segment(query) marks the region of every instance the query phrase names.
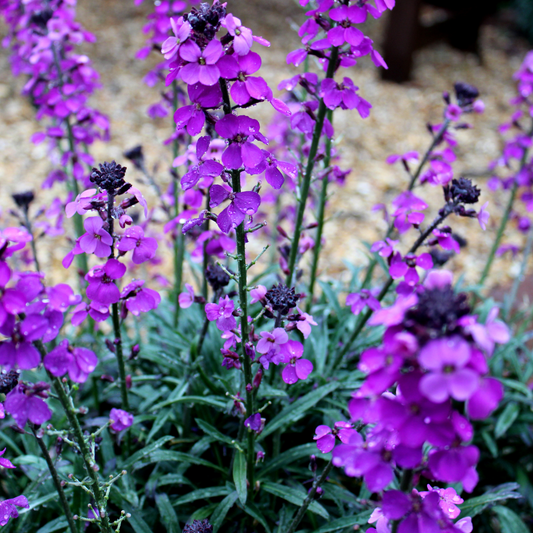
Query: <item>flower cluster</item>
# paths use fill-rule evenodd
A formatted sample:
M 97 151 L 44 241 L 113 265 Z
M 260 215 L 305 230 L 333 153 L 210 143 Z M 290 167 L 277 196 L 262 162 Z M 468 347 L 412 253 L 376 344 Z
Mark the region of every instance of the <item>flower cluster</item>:
M 471 444 L 473 429 L 469 419 L 484 419 L 496 408 L 503 395 L 503 388 L 500 382 L 488 376 L 487 358 L 491 356 L 496 343 L 505 344 L 509 339 L 509 330 L 497 317 L 497 308 L 492 310 L 484 325 L 471 312 L 466 294 L 456 294 L 452 287 L 452 274 L 447 271 L 431 271 L 421 286 L 408 296 L 399 296 L 394 306 L 377 310 L 372 316 L 368 324 L 386 326 L 382 346 L 366 349 L 361 355 L 359 369 L 367 375 L 364 383 L 351 400 L 349 409 L 352 421 L 368 424 L 365 434 L 344 429 L 338 435 L 343 443 L 333 449 L 333 463 L 344 468 L 347 475 L 362 477 L 371 492 L 382 492 L 392 480 L 395 467 L 446 483 L 460 482 L 466 491 L 472 492 L 478 480 L 476 466 L 479 456 L 479 449 Z M 404 532 L 419 511 L 426 514 L 432 522 L 449 521 L 441 511 L 435 511 L 439 497 L 414 494 L 410 495 L 397 491 L 386 491 L 383 496 L 382 511 L 386 520 L 402 520 Z M 318 448 L 329 452 L 333 443 L 329 433 L 321 426 L 317 430 Z M 393 500 L 399 508 L 391 512 L 389 505 Z
M 43 183 L 43 187 L 50 187 L 57 181 L 67 181 L 67 176 L 63 169 L 70 166 L 73 179 L 86 184 L 88 177 L 88 170 L 93 163 L 92 157 L 85 149 L 97 139 L 107 140 L 109 136 L 109 122 L 106 116 L 88 104 L 88 99 L 99 86 L 99 75 L 94 69 L 87 55 L 76 53 L 75 46 L 84 43 L 94 43 L 96 38 L 75 21 L 76 0 L 39 0 L 17 1 L 0 4 L 0 12 L 9 26 L 9 33 L 3 45 L 10 48 L 12 69 L 15 75 L 23 74 L 29 76 L 22 91 L 37 109 L 36 118 L 40 120 L 46 119 L 47 126 L 45 130 L 34 135 L 32 141 L 36 143 L 48 141 L 51 151 L 61 145 L 61 169 L 54 169 Z
M 74 249 L 63 259 L 63 266 L 68 269 L 75 255 L 84 253 L 107 259 L 106 263 L 94 267 L 86 274 L 85 279 L 88 283 L 86 294 L 91 303 L 80 303 L 75 309 L 72 321 L 77 326 L 88 316 L 100 323 L 109 317 L 109 306 L 121 302 L 124 316 L 129 312 L 135 315 L 156 308 L 160 301 L 160 295 L 152 289 L 144 287 L 144 280 L 133 280 L 120 291 L 116 283 L 126 274 L 127 266 L 114 256 L 122 258 L 130 251 L 133 265 L 139 265 L 153 258 L 157 249 L 157 239 L 145 236 L 143 227 L 133 225 L 133 220 L 127 211 L 138 203 L 144 208 L 145 216 L 147 212 L 146 202 L 140 191 L 124 180 L 126 168 L 113 162 L 100 164 L 99 169 L 93 168 L 90 179 L 99 189 L 89 189 L 79 194 L 75 200 L 67 205 L 65 210 L 67 217 L 86 214 L 92 211 L 96 214 L 85 219 L 83 225 L 85 232 L 77 240 Z M 125 230 L 122 234 L 115 234 L 115 221 Z

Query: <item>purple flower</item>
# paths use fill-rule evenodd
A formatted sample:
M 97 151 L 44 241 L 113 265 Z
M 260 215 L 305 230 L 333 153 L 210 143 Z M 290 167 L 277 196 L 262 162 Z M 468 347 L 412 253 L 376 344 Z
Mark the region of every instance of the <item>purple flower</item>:
M 126 272 L 126 265 L 111 257 L 103 267 L 95 267 L 84 277 L 89 283 L 86 292 L 87 297 L 92 300 L 99 302 L 104 305 L 108 305 L 119 302 L 120 296 L 120 292 L 114 281 L 120 279 Z
M 93 301 L 89 303 L 82 302 L 74 308 L 71 323 L 75 326 L 79 325 L 89 316 L 97 322 L 104 322 L 109 316 L 109 306 L 96 301 Z
M 81 300 L 81 295 L 75 295 L 73 290 L 68 284 L 58 284 L 52 287 L 46 288 L 46 292 L 48 296 L 48 308 L 59 311 L 63 313 L 67 311 L 70 306 L 79 304 Z
M 352 293 L 347 296 L 346 301 L 346 305 L 351 307 L 351 312 L 355 315 L 360 314 L 363 309 L 367 306 L 373 311 L 376 311 L 381 308 L 380 302 L 372 295 L 371 291 L 366 289 L 362 289 L 359 293 Z
M 236 352 L 230 350 L 222 347 L 221 352 L 224 357 L 223 361 L 221 366 L 226 367 L 228 370 L 234 368 L 239 369 L 241 368 L 241 364 L 239 356 Z
M 190 307 L 194 301 L 194 291 L 193 287 L 189 284 L 185 283 L 186 292 L 181 293 L 178 298 L 180 308 L 184 309 Z
M 216 123 L 215 128 L 216 132 L 222 137 L 229 140 L 229 144 L 222 156 L 222 162 L 227 169 L 238 169 L 244 164 L 245 169 L 252 169 L 258 166 L 264 160 L 264 155 L 259 147 L 253 144 L 253 140 L 259 140 L 265 144 L 269 144 L 267 140 L 260 132 L 260 126 L 258 121 L 245 116 L 237 116 L 232 114 L 228 114 Z
M 75 382 L 80 383 L 84 383 L 87 379 L 89 375 L 96 367 L 98 360 L 94 352 L 86 348 L 69 346 L 69 342 L 65 339 L 56 347 L 46 355 L 43 362 L 46 369 L 53 375 L 57 377 L 61 377 L 68 372 L 70 379 Z
M 160 294 L 156 291 L 152 289 L 144 287 L 144 280 L 135 280 L 125 286 L 121 293 L 121 298 L 124 302 L 125 307 L 135 316 L 139 316 L 140 313 L 144 313 L 157 308 L 161 300 Z
M 265 419 L 262 419 L 260 413 L 255 413 L 249 417 L 245 420 L 244 424 L 248 429 L 257 433 L 258 435 L 264 429 Z
M 282 372 L 282 378 L 285 383 L 289 384 L 293 384 L 300 380 L 305 380 L 313 370 L 313 364 L 308 360 L 302 358 L 304 349 L 303 344 L 297 341 L 290 340 L 281 346 L 281 353 L 284 357 L 283 362 L 287 363 L 287 365 Z
M 212 303 L 206 303 L 205 308 L 206 316 L 209 321 L 216 321 L 217 328 L 222 331 L 226 331 L 234 329 L 236 326 L 236 320 L 233 314 L 235 307 L 234 302 L 227 295 L 223 298 L 220 298 L 218 304 Z
M 12 469 L 16 468 L 9 460 L 2 457 L 1 456 L 3 456 L 6 450 L 6 448 L 0 452 L 0 465 L 2 468 Z
M 355 93 L 358 89 L 350 78 L 344 77 L 342 83 L 338 83 L 334 80 L 330 78 L 324 79 L 321 83 L 321 87 L 319 95 L 323 98 L 325 104 L 329 109 L 334 109 L 340 106 L 343 109 L 357 109 L 362 118 L 368 118 L 371 106 L 369 103 Z
M 144 230 L 139 226 L 132 226 L 126 230 L 120 240 L 118 247 L 117 247 L 119 251 L 124 252 L 133 250 L 132 259 L 134 264 L 140 264 L 153 258 L 156 253 L 158 245 L 156 239 L 144 236 Z
M 174 120 L 178 130 L 186 128 L 188 134 L 194 136 L 200 133 L 205 123 L 205 113 L 203 108 L 217 108 L 222 101 L 222 93 L 219 85 L 207 86 L 197 83 L 188 86 L 188 94 L 192 105 L 179 107 L 174 114 Z
M 178 52 L 180 45 L 188 39 L 192 29 L 189 22 L 183 20 L 183 17 L 179 17 L 178 19 L 170 18 L 170 23 L 175 37 L 169 37 L 162 45 L 161 52 L 168 61 L 174 58 Z
M 222 75 L 226 79 L 237 80 L 231 85 L 230 94 L 236 104 L 241 105 L 247 104 L 251 98 L 258 100 L 272 100 L 272 91 L 262 77 L 251 76 L 260 69 L 262 63 L 260 55 L 254 52 L 249 52 L 248 54 L 240 56 L 224 56 L 220 61 L 218 65 Z
M 424 214 L 419 212 L 428 207 L 426 203 L 409 191 L 405 191 L 398 196 L 392 203 L 396 210 L 391 214 L 395 218 L 394 225 L 401 235 L 404 233 L 413 225 L 418 225 L 422 223 L 424 219 Z
M 196 185 L 200 179 L 208 177 L 213 178 L 220 175 L 225 168 L 218 162 L 211 159 L 203 159 L 209 149 L 210 143 L 210 136 L 205 136 L 200 138 L 199 138 L 196 144 L 196 155 L 198 163 L 190 166 L 188 171 L 181 180 L 181 185 L 184 191 L 190 189 Z
M 415 266 L 428 270 L 433 267 L 433 261 L 431 255 L 428 253 L 424 253 L 417 256 L 413 254 L 408 254 L 402 259 L 402 255 L 398 252 L 393 255 L 390 265 L 389 274 L 394 279 L 398 279 L 404 277 L 406 283 L 411 286 L 416 285 L 419 281 L 419 276 Z
M 110 427 L 116 431 L 121 431 L 126 429 L 132 426 L 134 418 L 133 415 L 121 409 L 113 408 L 110 412 L 110 419 L 111 423 Z
M 188 40 L 180 46 L 179 55 L 187 64 L 181 68 L 180 73 L 181 79 L 188 84 L 194 84 L 199 82 L 204 85 L 211 86 L 216 84 L 220 77 L 220 71 L 217 64 L 224 52 L 222 44 L 217 40 L 211 40 L 203 51 L 193 40 Z
M 456 506 L 465 502 L 457 493 L 454 488 L 451 487 L 444 489 L 437 487 L 431 487 L 428 483 L 427 487 L 429 491 L 419 492 L 423 499 L 430 493 L 435 492 L 439 495 L 439 505 L 443 512 L 451 519 L 457 518 L 462 511 Z
M 307 313 L 303 312 L 298 308 L 297 308 L 300 318 L 296 323 L 296 328 L 301 332 L 305 339 L 307 339 L 311 332 L 311 326 L 315 326 L 318 324 L 314 320 L 312 316 Z
M 19 514 L 16 506 L 25 508 L 29 508 L 28 500 L 25 496 L 21 495 L 14 498 L 5 500 L 0 503 L 0 526 L 4 526 L 8 523 L 10 518 L 17 518 Z
M 212 185 L 210 192 L 210 208 L 215 207 L 221 204 L 224 200 L 230 199 L 230 205 L 220 212 L 217 218 L 217 224 L 224 233 L 228 233 L 242 223 L 247 215 L 252 215 L 256 213 L 260 205 L 261 199 L 258 193 L 252 191 L 235 193 L 228 191 L 225 187 L 218 185 Z
M 315 435 L 313 439 L 317 441 L 317 448 L 323 453 L 328 453 L 334 448 L 336 435 L 344 444 L 348 442 L 353 432 L 355 432 L 350 423 L 340 421 L 335 423 L 333 429 L 325 425 L 321 425 L 316 428 Z
M 459 336 L 453 336 L 430 341 L 422 349 L 418 358 L 421 365 L 429 371 L 420 381 L 420 389 L 421 393 L 435 403 L 439 403 L 451 397 L 459 401 L 464 401 L 471 397 L 478 387 L 479 377 L 476 372 L 466 367 L 471 357 L 471 350 L 469 344 Z
M 265 296 L 267 291 L 266 287 L 262 285 L 257 285 L 256 288 L 252 289 L 250 292 L 251 299 L 250 303 L 252 304 L 262 300 Z
M 362 23 L 366 20 L 367 12 L 361 7 L 354 5 L 352 6 L 342 6 L 332 9 L 329 14 L 330 18 L 339 23 L 338 25 L 328 31 L 327 39 L 332 46 L 341 46 L 346 42 L 353 46 L 357 46 L 363 41 L 364 35 L 359 29 L 353 27 L 352 24 Z
M 111 247 L 113 243 L 113 238 L 107 231 L 103 229 L 104 221 L 99 217 L 91 217 L 84 220 L 84 228 L 87 232 L 79 239 L 79 247 L 85 252 L 90 254 L 94 253 L 97 257 L 104 258 L 108 257 L 111 253 Z
M 286 332 L 283 328 L 278 328 L 274 329 L 272 333 L 268 332 L 261 332 L 260 334 L 262 338 L 259 341 L 257 345 L 257 352 L 261 354 L 266 354 L 273 350 L 275 353 L 279 353 L 282 345 L 288 342 L 288 336 Z
M 476 446 L 470 445 L 468 446 L 454 446 L 444 449 L 434 450 L 429 455 L 428 466 L 435 479 L 448 483 L 462 482 L 464 489 L 468 492 L 472 492 L 479 479 L 475 470 L 475 466 L 479 459 L 480 452 Z
M 52 413 L 48 406 L 42 398 L 47 396 L 46 390 L 50 387 L 46 384 L 41 382 L 35 385 L 29 384 L 19 384 L 7 395 L 4 405 L 7 412 L 11 414 L 20 428 L 23 428 L 26 424 L 27 420 L 34 424 L 40 425 L 51 419 Z
M 467 405 L 467 410 L 468 414 L 472 419 L 481 420 L 486 418 L 497 408 L 499 403 L 503 397 L 504 393 L 503 385 L 496 379 L 488 377 L 480 380 L 478 388 L 469 399 Z
M 29 314 L 23 321 L 15 324 L 15 320 L 13 316 L 5 321 L 1 329 L 1 333 L 6 336 L 12 339 L 4 341 L 0 344 L 0 364 L 8 370 L 16 366 L 24 370 L 35 368 L 40 364 L 41 360 L 39 352 L 33 345 L 33 341 L 40 339 L 45 335 L 49 327 L 49 322 L 45 317 L 37 314 Z
M 252 32 L 249 28 L 242 26 L 240 18 L 235 17 L 231 14 L 228 14 L 221 23 L 228 31 L 230 35 L 234 37 L 233 44 L 234 52 L 240 56 L 246 55 L 251 49 L 253 42 L 253 37 Z

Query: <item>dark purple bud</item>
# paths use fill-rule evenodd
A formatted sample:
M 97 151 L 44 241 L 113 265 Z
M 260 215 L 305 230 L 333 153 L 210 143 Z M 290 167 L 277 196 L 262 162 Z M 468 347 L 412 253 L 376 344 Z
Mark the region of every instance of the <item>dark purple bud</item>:
M 127 390 L 132 388 L 132 377 L 131 375 L 127 375 L 125 381 Z
M 135 344 L 137 345 L 132 346 L 129 358 L 129 360 L 133 360 L 134 359 L 138 356 L 140 352 L 140 348 L 139 344 Z
M 213 527 L 206 518 L 200 521 L 195 519 L 192 523 L 186 524 L 183 530 L 183 533 L 213 533 Z
M 459 107 L 466 107 L 472 104 L 477 97 L 479 96 L 479 92 L 477 88 L 473 86 L 466 83 L 460 82 L 454 83 L 454 88 Z
M 311 455 L 310 458 L 309 468 L 313 473 L 316 472 L 318 467 L 316 457 L 315 455 Z
M 127 151 L 123 154 L 127 159 L 131 160 L 136 168 L 141 169 L 144 164 L 144 156 L 142 147 L 143 146 L 139 145 Z
M 116 345 L 109 339 L 107 339 L 106 338 L 105 343 L 107 347 L 112 353 L 116 353 Z
M 104 374 L 99 378 L 103 381 L 107 381 L 106 382 L 112 383 L 115 381 L 114 377 L 113 377 L 109 375 Z
M 253 387 L 257 389 L 260 385 L 262 380 L 263 375 L 263 371 L 261 366 L 258 371 L 254 377 L 253 382 Z

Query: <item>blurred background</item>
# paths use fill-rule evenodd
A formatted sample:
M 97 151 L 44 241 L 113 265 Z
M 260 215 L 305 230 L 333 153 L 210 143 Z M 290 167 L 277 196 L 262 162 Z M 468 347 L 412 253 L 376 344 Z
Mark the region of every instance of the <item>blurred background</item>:
M 512 111 L 507 102 L 515 95 L 513 76 L 533 41 L 533 0 L 492 1 L 460 0 L 397 0 L 396 10 L 378 20 L 369 19 L 364 29 L 390 64 L 390 70 L 380 72 L 368 58 L 362 58 L 350 74 L 360 88 L 360 94 L 374 105 L 370 117 L 363 121 L 354 110 L 335 114 L 336 141 L 341 155 L 341 167 L 353 169 L 343 189 L 336 188 L 329 205 L 329 222 L 325 230 L 326 248 L 320 267 L 325 275 L 337 276 L 345 270 L 343 260 L 361 264 L 366 258 L 363 241 L 371 242 L 381 237 L 386 226 L 379 214 L 370 211 L 376 203 L 389 203 L 403 188 L 407 179 L 400 166 L 389 166 L 384 162 L 388 155 L 413 150 L 423 152 L 431 141 L 426 128 L 427 122 L 438 123 L 442 117 L 442 91 L 452 91 L 454 82 L 461 81 L 477 86 L 486 105 L 485 114 L 468 117 L 475 128 L 458 132 L 459 147 L 455 174 L 473 176 L 482 190 L 481 203 L 488 201 L 491 218 L 488 231 L 483 233 L 475 220 L 455 219 L 450 223 L 468 240 L 467 251 L 451 261 L 451 266 L 466 271 L 467 281 L 477 280 L 506 200 L 506 193 L 492 193 L 485 188 L 488 162 L 498 157 L 503 143 L 497 127 L 508 120 Z M 102 87 L 91 104 L 110 116 L 112 137 L 109 143 L 96 143 L 93 152 L 98 162 L 113 160 L 128 165 L 121 154 L 139 143 L 143 145 L 147 162 L 164 184 L 169 182 L 170 153 L 161 143 L 171 134 L 172 117 L 153 120 L 146 116 L 146 109 L 159 99 L 158 88 L 147 87 L 142 81 L 145 74 L 159 59 L 154 52 L 146 61 L 135 60 L 135 54 L 144 44 L 143 25 L 154 4 L 149 0 L 137 7 L 132 0 L 78 0 L 78 20 L 98 38 L 97 43 L 84 48 L 101 76 Z M 9 210 L 10 194 L 33 188 L 41 205 L 54 196 L 52 191 L 39 191 L 39 185 L 51 169 L 45 145 L 32 146 L 30 136 L 39 129 L 31 104 L 19 94 L 25 80 L 13 78 L 5 51 L 0 57 L 0 159 L 2 210 Z M 285 62 L 286 54 L 300 45 L 295 30 L 303 20 L 301 9 L 296 0 L 228 0 L 228 9 L 256 34 L 271 40 L 271 47 L 261 51 L 263 59 L 262 75 L 274 89 L 281 80 L 296 74 L 296 70 Z M 504 285 L 519 271 L 509 259 L 500 259 L 492 279 Z M 59 265 L 66 249 L 50 245 L 44 267 L 53 266 L 60 279 L 65 275 Z M 431 205 L 427 216 L 432 219 L 442 202 L 441 191 L 427 187 L 419 194 Z M 504 242 L 521 245 L 523 237 L 510 226 Z M 270 106 L 259 106 L 253 114 L 268 122 L 271 112 Z M 5 36 L 6 28 L 0 23 L 0 36 Z M 133 181 L 141 179 L 132 168 Z M 156 199 L 149 196 L 149 202 L 156 206 Z

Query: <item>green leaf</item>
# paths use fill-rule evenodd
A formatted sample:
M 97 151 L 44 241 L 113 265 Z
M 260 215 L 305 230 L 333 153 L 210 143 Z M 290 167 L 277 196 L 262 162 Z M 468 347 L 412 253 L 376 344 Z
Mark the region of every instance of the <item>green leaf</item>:
M 181 531 L 179 524 L 178 518 L 174 509 L 170 502 L 168 495 L 165 492 L 160 494 L 156 494 L 156 503 L 163 523 L 168 533 L 180 533 Z
M 166 422 L 172 413 L 171 409 L 165 409 L 160 411 L 157 416 L 148 435 L 146 441 L 147 445 Z
M 485 510 L 490 504 L 507 499 L 518 499 L 523 496 L 518 492 L 519 486 L 517 483 L 506 483 L 496 487 L 482 496 L 471 498 L 460 505 L 461 513 L 460 518 L 469 516 L 473 517 Z
M 339 303 L 337 295 L 330 284 L 319 280 L 318 282 L 326 296 L 329 302 L 335 310 L 338 317 L 342 316 L 342 310 Z
M 523 522 L 519 515 L 510 509 L 504 506 L 496 505 L 492 510 L 497 514 L 501 527 L 502 533 L 530 533 L 530 531 L 526 524 Z
M 340 518 L 329 523 L 325 525 L 314 531 L 314 533 L 327 533 L 336 531 L 340 530 L 357 525 L 362 525 L 367 524 L 369 518 L 371 514 L 371 511 L 365 511 L 356 515 L 347 517 Z
M 495 428 L 495 435 L 497 439 L 504 435 L 511 426 L 518 416 L 520 412 L 520 408 L 518 404 L 514 402 L 510 402 L 505 408 L 498 418 Z
M 173 505 L 177 506 L 194 501 L 207 499 L 220 496 L 225 496 L 234 491 L 227 487 L 211 487 L 207 488 L 195 490 L 179 498 L 175 501 Z
M 36 533 L 52 533 L 64 529 L 66 530 L 69 526 L 69 525 L 65 517 L 60 517 L 53 520 L 44 526 L 38 529 Z
M 208 423 L 203 420 L 197 418 L 195 420 L 198 426 L 207 434 L 213 437 L 218 441 L 226 442 L 226 443 L 232 446 L 235 440 L 227 436 L 222 433 L 217 429 Z
M 309 409 L 314 406 L 323 398 L 338 388 L 340 384 L 337 382 L 332 382 L 317 389 L 300 398 L 286 407 L 266 425 L 266 427 L 257 440 L 259 441 L 284 426 L 295 422 L 304 416 L 308 414 Z
M 167 485 L 192 485 L 190 481 L 182 475 L 178 474 L 167 474 L 157 479 L 157 486 L 159 487 Z
M 489 431 L 487 430 L 483 430 L 481 434 L 484 441 L 493 457 L 496 458 L 498 455 L 498 448 L 496 442 L 492 437 Z
M 248 501 L 248 505 L 244 506 L 244 511 L 260 523 L 263 527 L 266 533 L 271 533 L 271 530 L 265 518 L 261 512 L 257 508 L 254 503 Z
M 236 491 L 234 491 L 224 498 L 219 504 L 216 508 L 211 516 L 210 521 L 213 527 L 213 533 L 217 533 L 227 514 L 238 498 L 238 495 Z
M 135 468 L 141 468 L 149 464 L 158 463 L 164 461 L 186 463 L 204 466 L 217 470 L 225 474 L 228 470 L 206 460 L 191 454 L 170 450 L 155 450 L 147 455 L 144 461 L 139 463 Z
M 128 520 L 129 523 L 136 533 L 153 533 L 153 531 L 144 520 L 140 515 L 138 511 L 133 510 L 128 512 L 130 512 L 131 516 Z
M 306 497 L 306 494 L 290 487 L 284 486 L 270 482 L 263 482 L 261 486 L 264 490 L 293 504 L 299 507 L 302 505 Z M 318 514 L 326 519 L 329 519 L 329 514 L 323 506 L 314 501 L 309 505 L 308 509 L 314 513 Z
M 154 451 L 161 447 L 166 443 L 174 437 L 170 436 L 166 436 L 159 439 L 155 442 L 134 453 L 122 466 L 122 469 L 127 469 Z
M 297 461 L 305 457 L 309 458 L 309 456 L 317 452 L 317 448 L 315 443 L 308 443 L 289 449 L 267 463 L 263 469 L 259 473 L 259 479 L 266 477 L 270 473 L 277 470 L 285 465 L 291 465 Z
M 57 500 L 58 496 L 56 491 L 54 490 L 43 496 L 36 499 L 29 499 L 29 508 L 23 508 L 18 510 L 19 514 L 25 514 L 36 508 L 37 508 L 51 500 Z
M 227 400 L 223 400 L 214 396 L 184 396 L 182 397 L 173 399 L 158 403 L 151 408 L 151 411 L 155 411 L 164 407 L 177 403 L 185 403 L 198 404 L 209 405 L 221 409 L 225 409 L 227 404 Z
M 247 495 L 246 461 L 245 457 L 243 453 L 237 450 L 236 453 L 233 466 L 233 478 L 240 502 L 244 506 L 246 505 Z

